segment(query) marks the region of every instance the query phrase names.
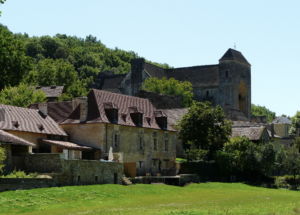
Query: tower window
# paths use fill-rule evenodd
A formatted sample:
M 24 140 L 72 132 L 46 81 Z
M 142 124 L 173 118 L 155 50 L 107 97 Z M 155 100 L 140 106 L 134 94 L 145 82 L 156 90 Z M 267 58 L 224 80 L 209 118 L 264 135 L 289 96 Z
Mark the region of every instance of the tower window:
M 239 95 L 239 100 L 241 100 L 241 95 Z
M 226 77 L 228 77 L 228 71 L 226 71 Z
M 154 142 L 154 150 L 157 150 L 157 139 L 155 137 Z
M 144 138 L 140 137 L 139 145 L 140 149 L 143 149 L 143 139 Z
M 206 91 L 206 96 L 209 97 L 209 91 Z

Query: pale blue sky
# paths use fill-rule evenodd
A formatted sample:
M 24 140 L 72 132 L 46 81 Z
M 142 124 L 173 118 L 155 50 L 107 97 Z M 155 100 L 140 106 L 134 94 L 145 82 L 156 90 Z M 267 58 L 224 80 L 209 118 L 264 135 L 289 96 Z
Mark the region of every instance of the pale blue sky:
M 126 50 L 132 50 L 149 60 L 168 64 L 175 67 L 182 67 L 211 64 L 216 64 L 228 48 L 233 48 L 235 42 L 237 50 L 241 51 L 252 66 L 252 103 L 265 106 L 279 115 L 283 114 L 294 115 L 296 110 L 300 110 L 299 91 L 300 76 L 299 72 L 300 28 L 300 1 L 259 1 L 255 0 L 249 1 L 199 1 L 153 0 L 149 1 L 115 0 L 106 1 L 96 0 L 53 0 L 49 1 L 41 0 L 7 0 L 0 8 L 2 15 L 0 22 L 5 25 L 13 32 L 27 33 L 31 36 L 39 36 L 48 35 L 53 36 L 57 33 L 77 36 L 84 38 L 90 34 L 96 37 L 109 48 L 118 48 Z

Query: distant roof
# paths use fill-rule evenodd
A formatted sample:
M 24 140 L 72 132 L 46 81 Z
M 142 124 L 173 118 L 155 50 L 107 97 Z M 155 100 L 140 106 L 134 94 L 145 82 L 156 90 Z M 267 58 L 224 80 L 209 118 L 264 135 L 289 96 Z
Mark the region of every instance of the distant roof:
M 54 121 L 58 123 L 62 121 L 70 115 L 73 111 L 72 101 L 65 101 L 61 102 L 48 102 L 47 105 L 48 111 L 47 109 L 48 114 Z M 31 109 L 39 110 L 38 105 L 38 104 L 39 103 L 29 104 L 28 108 Z
M 240 137 L 244 136 L 244 135 L 248 137 L 250 141 L 260 140 L 261 137 L 265 128 L 266 127 L 262 126 L 260 127 L 232 127 L 232 133 L 231 137 L 235 137 L 240 136 Z
M 36 91 L 39 90 L 43 91 L 46 95 L 47 98 L 54 98 L 52 97 L 56 98 L 60 96 L 64 91 L 64 86 L 47 86 L 39 87 L 41 86 L 36 86 Z
M 90 146 L 84 145 L 86 144 L 82 144 L 66 141 L 56 140 L 42 139 L 38 139 L 39 142 L 48 144 L 56 146 L 63 148 L 75 150 L 89 151 L 97 149 L 101 149 L 99 148 Z
M 277 117 L 274 121 L 273 119 L 272 123 L 277 124 L 285 124 L 283 123 L 287 124 L 291 124 L 291 121 L 286 117 L 279 116 L 281 117 Z
M 104 103 L 111 102 L 115 104 L 118 108 L 118 114 L 119 112 L 118 120 L 118 124 L 123 125 L 132 126 L 136 126 L 132 120 L 130 116 L 130 108 L 136 108 L 138 111 L 143 113 L 143 125 L 142 127 L 146 128 L 161 129 L 156 122 L 155 115 L 155 111 L 158 111 L 153 104 L 147 99 L 130 96 L 114 93 L 104 91 L 100 90 L 93 89 L 87 94 L 88 102 L 88 112 L 87 119 L 85 123 L 110 123 L 110 122 L 106 115 L 104 107 Z M 80 124 L 80 105 L 71 113 L 72 114 L 59 124 Z M 169 124 L 166 130 L 175 131 Z M 150 119 L 150 126 L 148 123 L 148 119 Z M 122 118 L 126 117 L 125 122 Z
M 181 120 L 181 119 L 184 114 L 188 113 L 188 108 L 177 108 L 173 109 L 163 109 L 164 113 L 168 116 L 168 123 L 172 126 L 174 126 L 177 122 L 177 121 Z
M 158 109 L 165 109 L 178 108 L 182 108 L 181 103 L 181 97 L 179 96 L 172 96 L 163 94 L 159 94 L 152 92 L 144 90 L 140 90 L 139 92 L 134 95 L 135 96 L 141 98 L 149 99 L 154 106 Z
M 58 135 L 67 136 L 66 132 L 48 115 L 46 116 L 37 110 L 6 105 L 0 105 L 0 129 L 5 130 L 10 130 L 28 132 L 46 134 Z
M 102 90 L 115 93 L 118 93 L 119 88 L 120 84 L 124 78 L 125 78 L 126 74 L 119 74 L 117 75 L 108 75 L 98 76 L 101 78 L 98 80 L 99 84 L 99 89 Z
M 11 143 L 17 145 L 23 145 L 32 146 L 36 146 L 35 144 L 25 140 L 21 138 L 11 134 L 2 130 L 0 130 L 0 142 L 7 143 Z
M 225 107 L 225 111 L 226 117 L 227 120 L 238 121 L 243 121 L 247 122 L 249 121 L 241 111 L 236 109 L 233 109 L 229 107 Z
M 222 57 L 219 61 L 222 61 L 233 60 L 246 64 L 250 66 L 250 64 L 242 54 L 242 53 L 236 50 L 229 48 L 227 51 Z

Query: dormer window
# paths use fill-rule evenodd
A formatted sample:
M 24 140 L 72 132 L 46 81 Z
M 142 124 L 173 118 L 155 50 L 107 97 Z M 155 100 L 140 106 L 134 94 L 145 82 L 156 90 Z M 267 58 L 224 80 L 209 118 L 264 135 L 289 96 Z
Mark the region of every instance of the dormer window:
M 129 110 L 131 118 L 133 122 L 136 126 L 138 126 L 142 127 L 143 125 L 143 113 L 136 107 L 129 107 Z
M 105 102 L 104 105 L 105 112 L 107 117 L 110 122 L 114 123 L 118 123 L 118 107 L 114 104 L 111 102 Z
M 12 121 L 13 126 L 16 128 L 20 127 L 19 126 L 19 125 L 18 121 Z
M 42 124 L 37 124 L 38 127 L 40 131 L 44 130 L 44 128 Z
M 122 119 L 125 123 L 126 121 L 126 115 L 124 113 L 122 116 Z
M 148 118 L 147 116 L 146 120 L 149 126 L 151 126 L 151 118 Z
M 154 113 L 156 121 L 156 122 L 161 129 L 166 130 L 167 130 L 167 115 L 163 113 L 165 112 L 159 111 L 155 111 Z

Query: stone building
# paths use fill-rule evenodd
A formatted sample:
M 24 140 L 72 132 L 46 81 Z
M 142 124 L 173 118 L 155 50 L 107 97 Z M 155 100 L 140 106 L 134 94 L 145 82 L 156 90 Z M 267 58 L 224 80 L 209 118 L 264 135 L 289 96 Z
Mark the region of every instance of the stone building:
M 251 118 L 251 65 L 242 54 L 241 52 L 229 48 L 228 50 L 220 59 L 218 64 L 169 69 L 164 69 L 145 62 L 145 59 L 135 59 L 131 61 L 131 69 L 128 74 L 122 76 L 110 75 L 103 75 L 101 78 L 101 84 L 98 89 L 107 90 L 111 92 L 116 92 L 127 95 L 135 95 L 142 87 L 142 86 L 147 78 L 154 77 L 161 79 L 162 77 L 173 78 L 180 81 L 190 81 L 192 84 L 194 96 L 194 100 L 202 102 L 203 101 L 210 101 L 215 106 L 219 104 L 224 108 L 227 103 L 231 108 L 240 110 L 250 122 Z
M 278 117 L 274 120 L 272 122 L 274 125 L 275 130 L 276 134 L 282 137 L 289 137 L 289 131 L 292 125 L 290 120 L 286 117 L 281 117 L 283 116 L 279 117 Z
M 166 114 L 162 110 L 157 110 L 149 100 L 140 98 L 97 90 L 93 89 L 87 96 L 74 99 L 80 103 L 66 119 L 59 123 L 62 128 L 70 135 L 70 141 L 84 144 L 102 149 L 102 158 L 107 159 L 110 147 L 113 147 L 114 159 L 126 163 L 135 163 L 136 171 L 136 175 L 143 175 L 147 173 L 155 174 L 159 172 L 166 175 L 172 173 L 176 158 L 176 137 L 177 131 L 172 127 L 168 123 Z

